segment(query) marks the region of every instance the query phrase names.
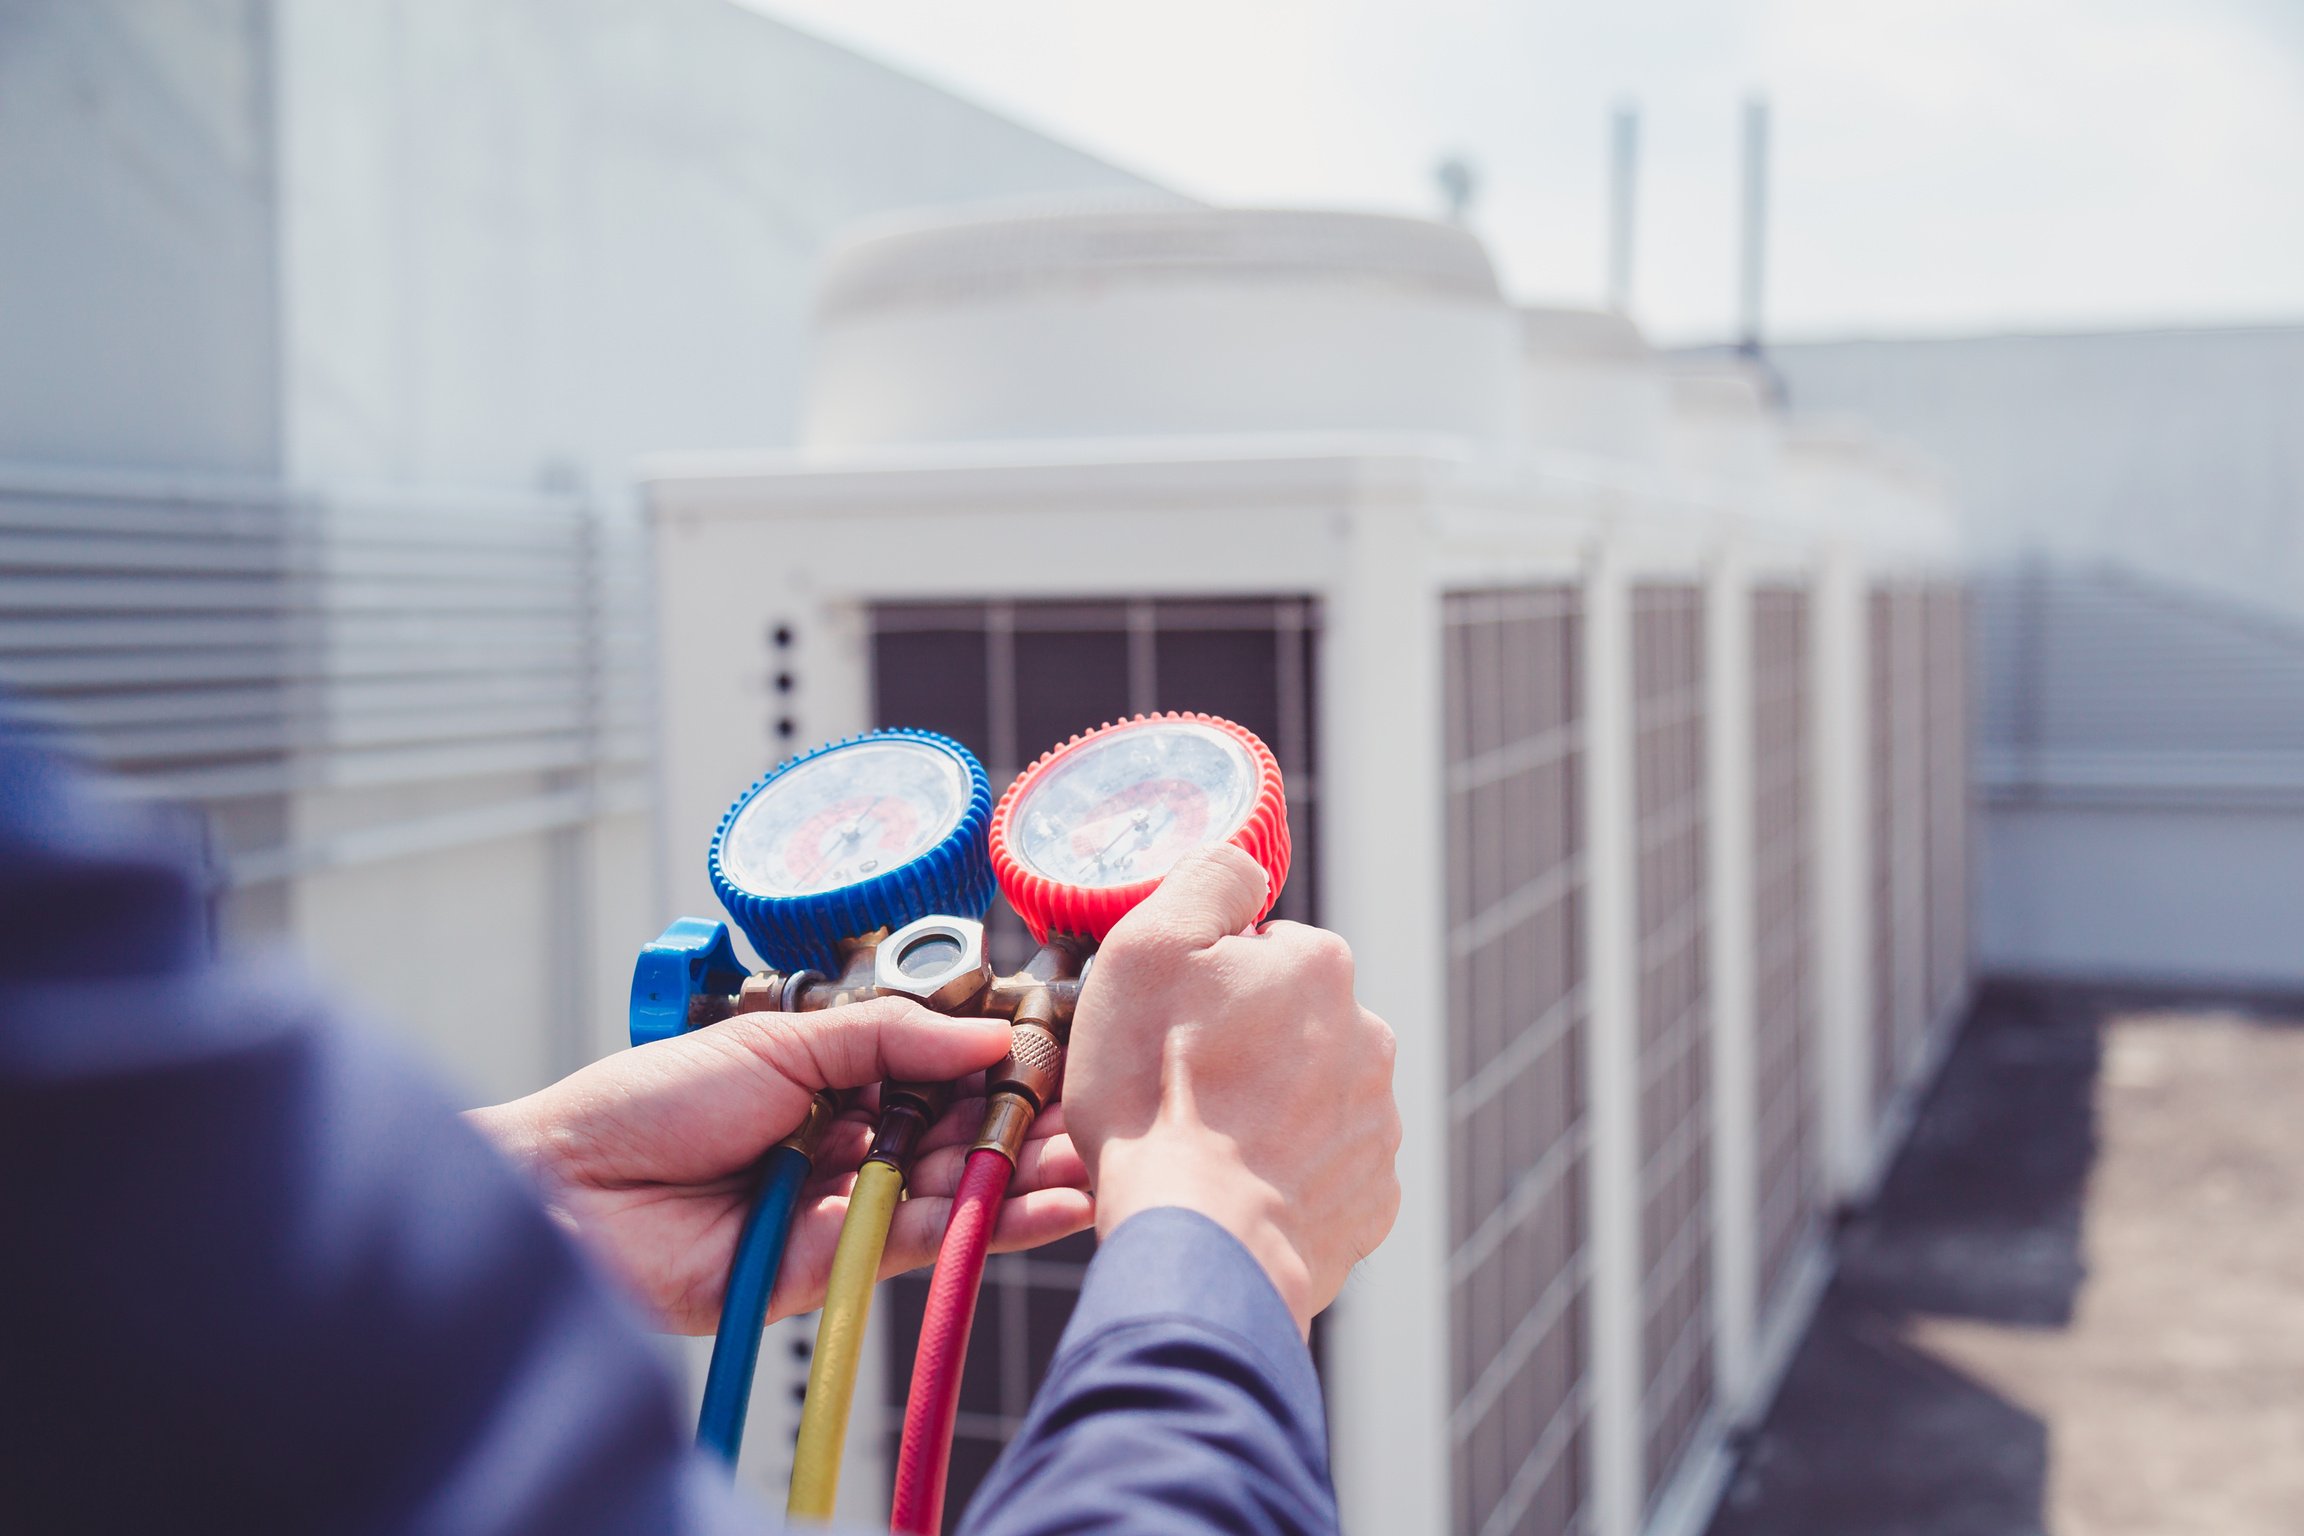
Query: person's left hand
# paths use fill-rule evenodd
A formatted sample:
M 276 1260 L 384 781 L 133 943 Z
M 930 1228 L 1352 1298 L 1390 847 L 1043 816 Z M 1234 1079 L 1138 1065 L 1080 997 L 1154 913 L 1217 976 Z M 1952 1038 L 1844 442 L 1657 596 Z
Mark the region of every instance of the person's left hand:
M 470 1113 L 469 1119 L 540 1181 L 553 1216 L 624 1277 L 674 1333 L 710 1333 L 716 1325 L 727 1270 L 763 1153 L 799 1125 L 817 1088 L 869 1089 L 884 1078 L 959 1081 L 997 1063 L 1007 1051 L 1009 1028 L 1002 1020 L 946 1018 L 901 998 L 882 999 L 814 1013 L 745 1015 L 603 1059 L 524 1099 Z M 819 1146 L 772 1296 L 771 1319 L 820 1306 L 848 1191 L 868 1145 L 874 1093 L 867 1091 L 830 1127 Z M 1094 1218 L 1084 1167 L 1063 1129 L 1060 1104 L 1036 1122 L 994 1234 L 996 1252 L 1035 1247 L 1086 1228 Z M 982 1100 L 960 1097 L 924 1142 L 891 1230 L 881 1271 L 884 1277 L 933 1262 Z

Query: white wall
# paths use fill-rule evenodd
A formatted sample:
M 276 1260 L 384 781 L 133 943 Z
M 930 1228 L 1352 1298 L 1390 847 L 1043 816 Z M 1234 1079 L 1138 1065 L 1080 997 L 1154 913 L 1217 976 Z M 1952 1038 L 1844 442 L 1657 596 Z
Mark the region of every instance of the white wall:
M 277 425 L 272 285 L 274 228 L 265 0 L 0 0 L 0 460 L 256 473 L 275 468 Z
M 1927 451 L 1952 474 L 1973 559 L 1986 565 L 2036 553 L 2052 559 L 2110 563 L 2256 606 L 2304 614 L 2304 324 L 2240 329 L 1847 342 L 1781 346 L 1770 351 L 1797 412 L 1852 412 Z
M 2003 973 L 2302 987 L 2304 974 L 2304 664 L 2304 325 L 2241 329 L 1792 345 L 1772 352 L 1797 409 L 1854 412 L 1931 452 L 1955 478 L 1969 546 L 1987 576 L 1974 587 L 1980 725 L 1974 737 L 1983 849 L 1977 897 L 1979 962 Z
M 278 0 L 287 463 L 293 475 L 530 486 L 573 473 L 598 490 L 620 487 L 634 454 L 671 448 L 773 445 L 791 440 L 798 409 L 805 324 L 818 256 L 836 228 L 865 215 L 919 204 L 1142 186 L 1136 178 L 920 83 L 721 0 Z
M 2293 989 L 2304 974 L 2304 813 L 2289 807 L 2049 804 L 1997 810 L 1992 817 L 1979 908 L 1980 964 L 1991 969 L 2100 980 L 2164 981 L 2172 978 Z

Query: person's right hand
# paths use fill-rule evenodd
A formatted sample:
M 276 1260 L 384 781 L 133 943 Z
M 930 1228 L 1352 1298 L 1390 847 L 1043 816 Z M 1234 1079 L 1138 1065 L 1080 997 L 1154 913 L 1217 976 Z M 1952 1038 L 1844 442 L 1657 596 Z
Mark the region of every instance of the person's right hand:
M 1333 933 L 1283 921 L 1244 933 L 1266 904 L 1267 877 L 1248 855 L 1226 845 L 1190 855 L 1112 931 L 1099 950 L 1073 1024 L 1063 1093 L 1068 1127 L 1089 1171 L 1100 1236 L 1145 1208 L 1179 1206 L 1206 1214 L 1239 1238 L 1265 1269 L 1302 1328 L 1334 1299 L 1350 1267 L 1384 1240 L 1397 1213 L 1400 1191 L 1393 1164 L 1402 1133 L 1391 1087 L 1395 1040 L 1389 1026 L 1354 999 L 1351 950 Z

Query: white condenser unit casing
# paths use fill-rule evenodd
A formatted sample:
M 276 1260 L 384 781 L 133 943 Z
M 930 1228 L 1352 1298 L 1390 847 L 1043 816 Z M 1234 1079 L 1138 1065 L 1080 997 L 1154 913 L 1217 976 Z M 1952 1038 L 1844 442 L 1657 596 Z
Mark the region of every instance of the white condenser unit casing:
M 1476 240 L 1452 227 L 1361 215 L 1143 206 L 945 216 L 867 232 L 828 265 L 804 448 L 656 463 L 647 479 L 658 579 L 666 864 L 688 909 L 707 910 L 702 849 L 734 792 L 783 755 L 870 725 L 927 725 L 967 739 L 1001 783 L 1063 733 L 1144 708 L 1210 709 L 1265 734 L 1288 774 L 1298 858 L 1285 908 L 1352 941 L 1363 999 L 1397 1028 L 1404 1203 L 1392 1238 L 1357 1271 L 1318 1334 L 1346 1526 L 1359 1531 L 1700 1531 L 1727 1474 L 1727 1431 L 1762 1410 L 1822 1283 L 1824 1216 L 1864 1191 L 1964 1006 L 1964 799 L 1959 755 L 1921 751 L 1924 768 L 1875 773 L 1882 707 L 1894 746 L 1936 747 L 1964 717 L 1956 558 L 1943 496 L 1907 469 L 1853 474 L 1804 456 L 1748 370 L 1672 374 L 1619 318 L 1512 309 Z M 971 1488 L 1021 1413 L 1088 1252 L 995 1259 L 979 1324 L 1003 1369 L 963 1399 L 955 1488 Z M 901 1289 L 873 1314 L 883 1391 L 860 1393 L 846 1510 L 885 1508 L 885 1459 L 919 1302 Z M 1926 941 L 1881 956 L 1872 915 L 1882 902 L 1928 917 Z M 1895 667 L 1871 665 L 1876 594 L 1893 593 Z M 1874 979 L 1884 963 L 1897 983 L 1883 1036 Z

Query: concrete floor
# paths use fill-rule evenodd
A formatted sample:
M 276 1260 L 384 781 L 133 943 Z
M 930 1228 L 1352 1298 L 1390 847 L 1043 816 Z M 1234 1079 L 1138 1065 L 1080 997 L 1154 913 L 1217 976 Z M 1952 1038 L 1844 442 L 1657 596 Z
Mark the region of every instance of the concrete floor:
M 1726 1536 L 2304 1536 L 2304 1003 L 2209 1004 L 2086 988 L 1997 986 L 1987 992 L 1878 1200 L 1843 1229 L 1837 1276 L 1763 1426 L 1752 1436 L 1711 1532 Z

